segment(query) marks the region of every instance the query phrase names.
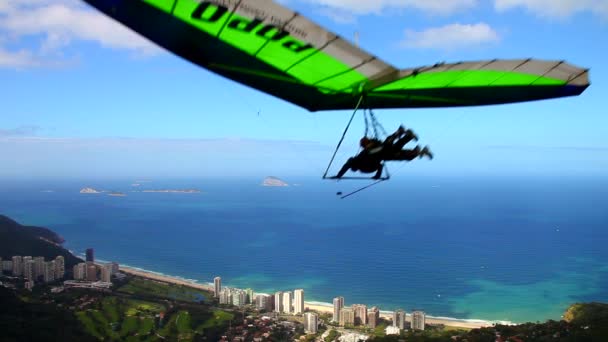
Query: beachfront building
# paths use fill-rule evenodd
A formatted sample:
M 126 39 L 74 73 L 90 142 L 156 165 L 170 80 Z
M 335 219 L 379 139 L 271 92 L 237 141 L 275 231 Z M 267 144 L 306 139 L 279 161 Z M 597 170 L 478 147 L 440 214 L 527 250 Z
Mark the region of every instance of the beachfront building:
M 238 289 L 236 289 L 232 291 L 232 304 L 236 306 L 243 306 L 247 304 L 247 292 L 244 290 Z
M 255 300 L 256 308 L 260 310 L 269 310 L 271 306 L 271 296 L 267 294 L 256 294 Z
M 112 272 L 111 264 L 105 264 L 101 269 L 101 281 L 104 282 L 111 282 L 111 274 L 112 276 L 111 270 Z
M 395 326 L 387 326 L 385 330 L 385 334 L 388 335 L 399 335 L 401 329 Z
M 87 262 L 86 269 L 86 279 L 87 281 L 96 282 L 97 280 L 97 267 L 94 265 L 96 264 L 88 263 Z
M 230 289 L 228 288 L 223 288 L 219 294 L 219 303 L 228 305 L 232 304 L 232 294 Z
M 221 288 L 221 277 L 218 276 L 214 278 L 214 297 L 218 298 L 222 289 Z
M 293 307 L 294 311 L 294 314 L 303 314 L 304 312 L 304 290 L 302 289 L 298 289 L 294 290 L 294 303 Z
M 283 312 L 288 314 L 292 313 L 292 305 L 293 299 L 292 292 L 287 291 L 289 292 L 283 292 Z
M 12 275 L 15 276 L 20 276 L 22 275 L 23 267 L 22 260 L 24 259 L 20 256 L 13 256 L 12 259 Z
M 219 297 L 221 292 L 222 292 L 221 279 L 221 277 L 217 276 L 215 277 L 214 278 L 214 295 L 217 299 Z
M 57 256 L 54 261 L 55 263 L 55 279 L 60 279 L 64 278 L 65 274 L 65 260 L 63 256 Z
M 351 326 L 355 324 L 355 314 L 353 309 L 351 308 L 342 308 L 340 311 L 340 318 L 339 325 L 342 326 L 351 325 Z
M 352 308 L 355 314 L 355 325 L 366 325 L 367 323 L 367 306 L 363 304 L 354 304 L 353 303 Z
M 340 312 L 341 310 L 344 306 L 344 297 L 337 297 L 333 299 L 333 311 L 332 322 L 336 322 L 336 323 L 340 321 Z
M 283 300 L 283 292 L 281 291 L 279 291 L 275 293 L 274 298 L 274 312 L 281 313 L 284 311 L 282 300 Z
M 253 289 L 249 288 L 248 288 L 245 290 L 247 298 L 246 303 L 249 304 L 254 304 L 255 299 L 254 294 L 254 293 Z
M 411 315 L 411 326 L 412 330 L 424 330 L 425 328 L 425 312 L 416 310 L 418 311 L 413 311 Z
M 399 309 L 393 312 L 393 324 L 392 326 L 397 328 L 400 329 L 405 329 L 405 320 L 406 314 L 404 310 L 400 309 Z
M 305 332 L 311 334 L 316 334 L 318 330 L 318 315 L 315 313 L 307 312 L 304 316 L 304 322 Z
M 367 326 L 373 329 L 376 328 L 376 327 L 379 322 L 379 314 L 380 312 L 378 308 L 374 306 L 370 310 L 367 315 Z

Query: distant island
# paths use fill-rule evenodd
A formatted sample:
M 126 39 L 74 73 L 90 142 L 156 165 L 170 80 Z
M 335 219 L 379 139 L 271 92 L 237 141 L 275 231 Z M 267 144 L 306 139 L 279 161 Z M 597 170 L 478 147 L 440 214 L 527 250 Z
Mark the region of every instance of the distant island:
M 80 191 L 81 194 L 97 194 L 102 192 L 93 188 L 87 187 L 83 188 Z
M 262 186 L 282 187 L 286 186 L 290 185 L 289 184 L 276 177 L 270 176 L 269 176 L 265 178 L 262 184 Z
M 111 196 L 126 196 L 126 194 L 121 192 L 116 192 L 112 191 L 114 192 L 109 192 L 108 195 Z
M 158 193 L 200 193 L 201 191 L 197 189 L 160 189 L 156 190 L 153 189 L 149 190 L 142 190 L 138 192 Z M 138 191 L 133 191 L 136 192 Z

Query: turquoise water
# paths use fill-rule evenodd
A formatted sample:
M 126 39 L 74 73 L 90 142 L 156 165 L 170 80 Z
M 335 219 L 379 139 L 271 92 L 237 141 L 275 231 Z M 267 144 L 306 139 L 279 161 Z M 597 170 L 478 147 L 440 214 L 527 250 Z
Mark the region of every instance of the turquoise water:
M 304 288 L 307 300 L 329 302 L 337 295 L 345 296 L 346 304 L 361 303 L 379 306 L 382 310 L 421 309 L 434 316 L 523 322 L 559 318 L 569 304 L 579 301 L 608 301 L 608 202 L 608 181 L 600 179 L 585 180 L 562 178 L 420 178 L 383 183 L 345 200 L 337 199 L 335 192 L 354 190 L 360 183 L 324 183 L 315 179 L 286 180 L 301 185 L 282 188 L 260 187 L 261 180 L 159 180 L 141 185 L 150 188 L 198 188 L 204 191 L 198 194 L 132 193 L 131 181 L 85 181 L 3 184 L 0 191 L 0 212 L 26 224 L 44 225 L 58 232 L 67 240 L 65 246 L 80 254 L 86 247 L 95 247 L 96 257 L 202 282 L 211 282 L 214 276 L 221 275 L 225 284 L 267 292 Z M 78 190 L 85 186 L 127 192 L 127 197 L 79 194 Z

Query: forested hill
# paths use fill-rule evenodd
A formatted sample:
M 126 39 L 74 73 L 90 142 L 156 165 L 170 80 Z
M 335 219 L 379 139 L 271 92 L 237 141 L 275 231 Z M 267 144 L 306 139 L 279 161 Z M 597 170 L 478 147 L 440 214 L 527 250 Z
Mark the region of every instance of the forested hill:
M 53 259 L 59 255 L 61 255 L 65 258 L 66 270 L 71 269 L 72 266 L 83 261 L 73 255 L 67 250 L 60 245 L 65 241 L 62 237 L 47 228 L 28 226 L 24 226 L 4 215 L 0 215 L 0 257 L 6 260 L 15 255 L 28 256 L 43 256 L 47 260 Z

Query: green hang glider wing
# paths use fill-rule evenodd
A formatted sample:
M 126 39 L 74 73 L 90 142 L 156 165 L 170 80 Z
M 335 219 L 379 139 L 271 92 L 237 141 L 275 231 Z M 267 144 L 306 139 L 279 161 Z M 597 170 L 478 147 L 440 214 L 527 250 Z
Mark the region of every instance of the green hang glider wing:
M 587 71 L 564 63 L 532 60 L 497 60 L 481 62 L 445 64 L 415 69 L 399 70 L 356 47 L 298 14 L 270 0 L 83 0 L 168 50 L 198 65 L 236 81 L 313 111 L 335 109 L 353 109 L 362 91 L 367 94 L 366 105 L 378 108 L 437 107 L 497 104 L 578 95 L 589 85 Z

